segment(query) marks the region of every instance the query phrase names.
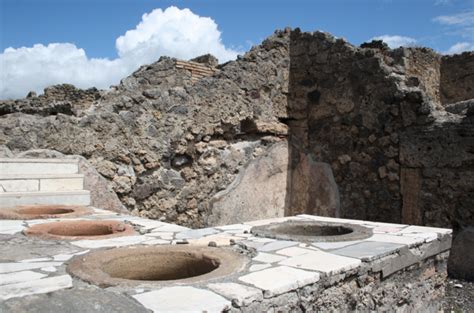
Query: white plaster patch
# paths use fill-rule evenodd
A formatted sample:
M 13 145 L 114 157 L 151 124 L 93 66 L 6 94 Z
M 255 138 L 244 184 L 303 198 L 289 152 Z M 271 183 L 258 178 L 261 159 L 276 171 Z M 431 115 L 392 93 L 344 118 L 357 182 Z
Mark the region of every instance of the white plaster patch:
M 189 230 L 189 228 L 177 225 L 165 223 L 162 223 L 162 226 L 159 227 L 154 229 L 153 232 L 179 232 Z
M 0 225 L 0 234 L 9 234 L 11 235 L 20 232 L 25 228 L 23 225 L 23 221 L 19 220 L 1 220 Z
M 241 232 L 246 231 L 250 231 L 251 227 L 250 225 L 240 224 L 232 224 L 230 225 L 220 226 L 214 227 L 217 229 L 228 232 L 236 232 L 240 231 Z
M 302 248 L 298 247 L 290 247 L 288 248 L 287 248 L 276 251 L 277 254 L 284 255 L 290 257 L 297 256 L 313 252 L 316 250 Z
M 323 272 L 329 274 L 339 273 L 340 272 L 349 270 L 357 267 L 362 263 L 359 259 L 341 256 L 321 251 L 314 251 L 309 253 L 297 256 L 292 257 L 282 261 L 278 264 L 311 270 Z
M 158 237 L 162 239 L 171 240 L 173 239 L 174 235 L 174 233 L 172 232 L 149 232 L 151 233 L 147 233 L 146 236 Z
M 0 274 L 0 285 L 14 284 L 17 283 L 29 281 L 39 279 L 47 276 L 47 275 L 31 271 L 19 271 L 21 272 L 17 272 L 5 274 Z
M 0 286 L 0 299 L 5 300 L 12 298 L 25 296 L 35 294 L 47 293 L 58 290 L 72 287 L 72 278 L 68 275 L 59 276 L 39 279 L 33 280 L 12 284 Z
M 252 272 L 262 270 L 271 266 L 271 265 L 267 263 L 262 263 L 264 264 L 254 264 L 249 267 L 249 271 Z
M 159 239 L 151 239 L 153 240 L 145 241 L 144 244 L 147 245 L 158 245 L 171 244 L 171 241 L 167 240 Z
M 303 287 L 309 284 L 312 284 L 318 281 L 320 277 L 319 273 L 306 271 L 284 266 L 279 266 L 277 267 L 268 269 L 248 274 L 238 278 L 244 282 L 256 286 L 264 291 L 264 297 L 267 298 L 288 292 L 288 291 Z
M 292 241 L 282 241 L 284 240 L 280 241 L 271 242 L 259 248 L 256 250 L 266 252 L 273 251 L 293 246 L 298 245 L 298 242 Z
M 73 244 L 80 247 L 84 248 L 88 248 L 92 249 L 106 247 L 117 247 L 138 244 L 148 240 L 152 240 L 154 239 L 144 236 L 126 236 L 122 237 L 117 237 L 108 239 L 96 240 L 82 240 L 70 242 Z
M 285 257 L 267 253 L 260 252 L 257 256 L 252 259 L 255 261 L 266 263 L 272 263 L 281 261 L 287 258 Z
M 177 286 L 173 287 L 169 287 L 158 290 L 135 295 L 133 297 L 147 308 L 155 312 L 167 312 L 171 313 L 180 312 L 220 312 L 231 307 L 231 302 L 221 296 L 210 291 L 187 286 Z
M 354 241 L 350 241 L 330 242 L 314 242 L 313 245 L 319 249 L 328 250 L 336 249 L 355 244 L 363 242 L 363 240 L 356 240 Z
M 368 240 L 372 241 L 385 242 L 401 244 L 404 244 L 410 246 L 423 243 L 425 240 L 425 238 L 419 237 L 403 236 L 399 235 L 379 234 L 374 234 L 373 236 L 368 239 Z
M 51 258 L 47 257 L 43 257 L 41 258 L 25 259 L 18 262 L 25 263 L 29 263 L 42 262 L 51 261 Z
M 246 306 L 255 301 L 259 301 L 263 300 L 263 295 L 261 290 L 259 289 L 235 283 L 215 283 L 213 284 L 209 284 L 208 288 L 224 296 L 229 299 L 232 299 L 232 303 L 236 304 L 239 307 Z
M 27 270 L 40 268 L 50 266 L 59 266 L 63 263 L 61 262 L 48 262 L 28 263 L 13 262 L 11 263 L 0 263 L 0 273 L 5 273 L 22 271 Z
M 219 231 L 213 228 L 206 228 L 202 229 L 197 229 L 187 230 L 179 233 L 175 235 L 176 240 L 177 239 L 195 239 L 219 233 Z
M 130 221 L 133 225 L 134 224 L 141 226 L 145 229 L 152 229 L 162 227 L 167 224 L 159 221 L 145 219 L 141 218 L 136 218 L 130 219 L 129 217 L 125 218 L 125 219 Z
M 71 254 L 59 254 L 54 256 L 53 257 L 54 261 L 67 261 L 73 257 L 75 255 Z

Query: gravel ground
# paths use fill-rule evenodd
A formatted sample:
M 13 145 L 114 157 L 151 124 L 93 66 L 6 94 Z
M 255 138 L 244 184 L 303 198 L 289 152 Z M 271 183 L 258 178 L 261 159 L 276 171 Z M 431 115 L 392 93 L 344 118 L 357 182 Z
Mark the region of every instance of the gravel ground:
M 443 308 L 445 312 L 474 312 L 474 282 L 470 282 L 459 280 L 449 279 L 448 284 L 444 301 Z

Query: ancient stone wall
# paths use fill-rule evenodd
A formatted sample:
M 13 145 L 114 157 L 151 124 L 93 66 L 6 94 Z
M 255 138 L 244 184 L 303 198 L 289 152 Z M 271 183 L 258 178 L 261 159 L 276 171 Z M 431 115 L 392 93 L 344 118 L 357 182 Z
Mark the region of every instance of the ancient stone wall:
M 177 60 L 165 57 L 152 64 L 143 66 L 108 92 L 102 92 L 99 98 L 90 105 L 89 100 L 75 97 L 89 92 L 72 92 L 68 84 L 45 89 L 45 95 L 0 103 L 0 145 L 4 145 L 16 153 L 32 149 L 51 149 L 70 155 L 80 155 L 88 159 L 109 182 L 125 206 L 135 214 L 200 228 L 207 223 L 221 224 L 231 222 L 228 217 L 233 215 L 234 222 L 256 219 L 255 213 L 249 210 L 222 216 L 213 205 L 223 208 L 234 207 L 227 203 L 235 203 L 236 199 L 247 196 L 245 188 L 239 187 L 238 177 L 256 171 L 262 174 L 261 184 L 278 181 L 281 188 L 264 193 L 255 192 L 253 201 L 267 208 L 268 217 L 281 216 L 284 211 L 286 195 L 286 175 L 275 174 L 285 169 L 284 162 L 274 168 L 271 150 L 273 145 L 286 140 L 287 126 L 277 120 L 286 116 L 289 59 L 288 54 L 289 30 L 278 32 L 235 61 L 218 66 L 214 74 L 208 77 L 197 77 L 188 69 L 176 65 Z M 217 62 L 211 56 L 204 56 L 193 61 L 212 66 Z M 68 101 L 67 110 L 50 109 Z M 264 169 L 258 164 L 269 164 Z
M 340 195 L 340 213 L 343 217 L 400 222 L 401 201 L 400 197 L 398 147 L 399 142 L 398 131 L 402 126 L 400 103 L 406 96 L 397 93 L 401 75 L 392 75 L 400 61 L 399 51 L 395 51 L 392 56 L 377 49 L 360 49 L 324 33 L 300 33 L 296 31 L 292 36 L 290 48 L 291 61 L 289 109 L 290 107 L 291 158 L 293 169 L 291 195 L 291 213 L 303 211 L 319 214 L 334 216 L 337 206 L 335 202 L 327 201 L 328 194 L 312 192 L 300 192 L 306 187 L 311 189 L 315 181 L 329 175 L 313 175 L 304 158 L 313 159 L 313 168 L 323 162 L 331 167 L 324 172 L 330 174 L 332 168 Z M 328 210 L 327 205 L 334 207 Z
M 457 55 L 449 55 L 441 57 L 441 66 L 440 70 L 441 76 L 441 100 L 444 105 L 452 104 L 457 102 L 474 98 L 474 51 L 467 52 Z

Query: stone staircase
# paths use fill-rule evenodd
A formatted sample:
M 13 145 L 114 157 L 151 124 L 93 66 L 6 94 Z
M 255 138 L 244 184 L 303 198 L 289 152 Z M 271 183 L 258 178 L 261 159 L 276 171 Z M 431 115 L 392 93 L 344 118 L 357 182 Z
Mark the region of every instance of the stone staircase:
M 79 166 L 77 160 L 69 159 L 24 159 L 0 158 L 0 208 L 13 207 L 19 205 L 90 205 L 90 192 L 84 189 L 84 175 L 79 174 Z

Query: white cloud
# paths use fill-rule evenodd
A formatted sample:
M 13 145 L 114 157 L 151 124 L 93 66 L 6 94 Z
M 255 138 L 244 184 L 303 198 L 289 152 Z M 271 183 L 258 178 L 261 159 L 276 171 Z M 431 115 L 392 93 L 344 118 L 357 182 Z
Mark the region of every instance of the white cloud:
M 463 42 L 459 42 L 450 47 L 446 53 L 447 54 L 457 54 L 461 53 L 465 51 L 473 51 L 474 49 L 474 45 L 473 43 Z
M 444 25 L 455 26 L 467 26 L 474 25 L 474 11 L 468 11 L 466 12 L 450 15 L 439 16 L 434 18 L 433 21 Z
M 397 48 L 401 46 L 413 46 L 416 44 L 417 40 L 413 38 L 404 36 L 394 35 L 384 35 L 380 36 L 374 37 L 370 40 L 381 40 L 385 42 L 390 48 Z
M 33 90 L 40 93 L 43 88 L 53 84 L 70 83 L 82 88 L 94 87 L 107 88 L 135 70 L 138 66 L 156 61 L 160 56 L 165 55 L 183 59 L 187 59 L 207 53 L 212 53 L 222 62 L 235 58 L 239 52 L 225 47 L 221 41 L 221 34 L 215 22 L 210 18 L 198 16 L 188 9 L 181 10 L 175 7 L 170 7 L 165 10 L 156 9 L 149 13 L 143 15 L 142 20 L 134 29 L 117 38 L 116 47 L 119 57 L 113 60 L 88 58 L 85 51 L 70 43 L 52 43 L 47 45 L 37 44 L 32 47 L 10 48 L 5 49 L 0 55 L 0 98 L 15 98 L 24 97 L 28 91 Z

